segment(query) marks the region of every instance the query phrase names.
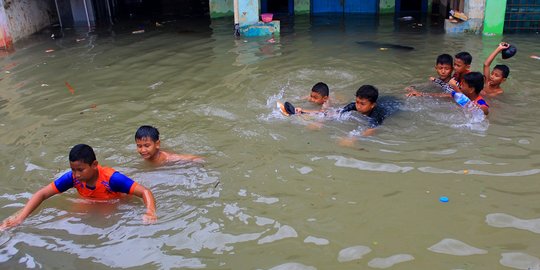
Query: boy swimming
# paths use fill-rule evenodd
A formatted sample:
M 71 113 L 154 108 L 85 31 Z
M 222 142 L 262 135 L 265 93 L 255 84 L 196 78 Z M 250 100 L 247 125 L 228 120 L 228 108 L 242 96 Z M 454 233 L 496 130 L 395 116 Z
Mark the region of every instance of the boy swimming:
M 509 43 L 501 42 L 498 46 L 487 58 L 484 63 L 484 76 L 485 84 L 484 88 L 481 93 L 481 94 L 485 96 L 492 97 L 502 94 L 504 92 L 500 85 L 506 80 L 508 76 L 510 71 L 507 65 L 496 65 L 491 72 L 490 67 L 497 54 L 510 47 Z
M 138 153 L 142 156 L 144 160 L 154 165 L 162 165 L 174 163 L 184 161 L 194 161 L 201 162 L 203 161 L 202 157 L 197 156 L 193 155 L 183 154 L 181 155 L 167 152 L 160 149 L 160 145 L 159 132 L 157 128 L 148 125 L 144 125 L 139 127 L 135 134 L 135 140 L 137 148 Z
M 437 73 L 439 79 L 447 84 L 451 80 L 452 76 L 453 68 L 453 60 L 451 55 L 447 54 L 442 54 L 437 57 L 436 62 L 435 69 Z M 405 95 L 408 97 L 415 96 L 422 96 L 443 97 L 450 97 L 450 95 L 446 93 L 431 93 L 421 92 L 417 90 L 414 86 L 408 86 L 405 90 L 409 92 Z
M 469 72 L 463 76 L 462 82 L 459 86 L 460 90 L 460 93 L 453 91 L 451 86 L 437 79 L 432 77 L 431 80 L 440 85 L 447 92 L 451 92 L 452 96 L 459 105 L 464 106 L 471 102 L 481 109 L 484 115 L 488 115 L 489 111 L 489 106 L 480 94 L 484 87 L 484 76 L 479 72 Z M 468 99 L 463 100 L 459 100 L 455 95 L 464 94 Z
M 52 196 L 66 191 L 71 188 L 75 187 L 80 195 L 85 198 L 103 200 L 120 198 L 125 194 L 133 195 L 142 198 L 147 210 L 143 217 L 144 223 L 154 223 L 157 219 L 155 207 L 155 201 L 151 191 L 124 175 L 111 168 L 105 167 L 101 167 L 96 159 L 94 151 L 90 146 L 83 144 L 78 144 L 73 147 L 69 154 L 69 163 L 72 170 L 65 173 L 59 178 L 48 185 L 42 188 L 34 194 L 22 209 L 11 217 L 7 218 L 0 226 L 0 230 L 16 226 L 23 222 L 42 202 Z
M 356 111 L 363 115 L 368 117 L 369 123 L 368 129 L 363 132 L 362 136 L 370 136 L 374 134 L 377 126 L 381 125 L 387 115 L 387 113 L 384 107 L 377 104 L 378 94 L 378 89 L 371 85 L 362 85 L 356 92 L 355 97 L 355 101 L 347 105 L 341 110 L 341 114 L 351 111 Z
M 472 58 L 473 59 L 471 54 L 467 52 L 461 52 L 457 54 L 456 54 L 454 58 L 454 73 L 451 80 L 448 83 L 455 89 L 453 90 L 459 91 L 459 84 L 462 83 L 464 75 L 470 72 L 470 66 L 472 62 Z
M 321 105 L 319 110 L 308 110 L 298 107 L 295 108 L 295 113 L 301 114 L 302 113 L 314 113 L 319 112 L 326 109 L 328 107 L 329 95 L 329 89 L 328 85 L 323 82 L 318 82 L 312 87 L 310 95 L 308 98 L 308 101 L 317 105 Z

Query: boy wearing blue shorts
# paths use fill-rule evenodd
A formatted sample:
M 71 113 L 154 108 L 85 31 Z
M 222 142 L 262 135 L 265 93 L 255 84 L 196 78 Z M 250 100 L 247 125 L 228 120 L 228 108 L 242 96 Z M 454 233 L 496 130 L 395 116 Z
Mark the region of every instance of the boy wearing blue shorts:
M 90 146 L 83 144 L 78 144 L 73 147 L 69 154 L 69 161 L 71 170 L 63 175 L 59 178 L 35 193 L 21 210 L 4 221 L 0 226 L 0 230 L 16 226 L 23 222 L 43 201 L 54 195 L 65 192 L 69 189 L 74 187 L 82 197 L 91 199 L 106 200 L 119 198 L 127 194 L 136 196 L 142 198 L 147 210 L 143 217 L 144 223 L 154 223 L 157 219 L 155 207 L 155 201 L 151 191 L 124 175 L 111 168 L 105 167 L 101 167 L 96 159 L 94 151 Z

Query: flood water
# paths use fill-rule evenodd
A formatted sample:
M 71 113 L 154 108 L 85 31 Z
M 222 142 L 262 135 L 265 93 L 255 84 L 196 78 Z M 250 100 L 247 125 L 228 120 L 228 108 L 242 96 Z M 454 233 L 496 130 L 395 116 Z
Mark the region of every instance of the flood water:
M 150 269 L 540 269 L 540 130 L 538 125 L 540 102 L 540 61 L 528 56 L 540 53 L 536 34 L 489 37 L 471 34 L 448 34 L 428 21 L 399 23 L 393 19 L 358 16 L 297 17 L 284 23 L 281 36 L 269 41 L 269 37 L 233 39 L 231 18 L 193 25 L 169 21 L 160 27 L 146 25 L 144 34 L 131 34 L 138 28 L 125 26 L 91 32 L 68 30 L 62 35 L 45 32 L 17 44 L 16 52 L 3 58 L 0 86 L 0 219 L 4 219 L 21 208 L 33 193 L 69 170 L 68 153 L 73 144 L 86 143 L 94 147 L 99 163 L 117 169 L 152 190 L 157 202 L 158 223 L 144 226 L 141 217 L 145 210 L 142 201 L 134 197 L 112 202 L 91 202 L 81 199 L 74 189 L 46 200 L 23 224 L 0 234 L 0 264 L 2 268 L 91 269 L 125 268 Z M 421 97 L 405 98 L 405 86 L 425 85 L 429 76 L 435 76 L 434 65 L 437 54 L 467 51 L 473 55 L 472 69 L 480 72 L 484 60 L 502 40 L 517 45 L 518 55 L 503 61 L 499 56 L 494 62 L 507 64 L 511 70 L 503 96 L 488 100 L 491 112 L 488 119 L 476 124 L 449 100 Z M 329 84 L 336 109 L 354 100 L 354 93 L 363 83 L 377 86 L 381 96 L 391 96 L 402 101 L 398 112 L 387 119 L 373 137 L 359 137 L 353 146 L 340 146 L 340 138 L 352 136 L 365 128 L 364 120 L 352 115 L 346 119 L 280 115 L 275 101 L 288 101 L 310 108 L 302 99 L 319 80 Z M 202 155 L 206 161 L 203 165 L 190 163 L 156 168 L 146 166 L 137 153 L 133 137 L 137 128 L 147 123 L 160 129 L 162 148 L 172 152 Z M 393 49 L 389 44 L 412 46 L 414 50 Z M 450 198 L 446 204 L 439 201 L 441 195 Z

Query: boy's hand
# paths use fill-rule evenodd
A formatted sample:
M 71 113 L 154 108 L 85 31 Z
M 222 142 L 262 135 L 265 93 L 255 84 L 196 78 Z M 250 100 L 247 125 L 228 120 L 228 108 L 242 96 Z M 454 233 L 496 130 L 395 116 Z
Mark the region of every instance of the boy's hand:
M 340 138 L 338 143 L 339 143 L 340 146 L 350 147 L 354 146 L 356 139 L 353 137 L 347 137 L 343 138 L 344 137 Z
M 17 216 L 12 216 L 5 219 L 0 226 L 0 231 L 3 231 L 9 228 L 14 227 L 22 223 L 23 220 L 19 218 L 19 215 L 15 215 Z
M 435 77 L 429 77 L 430 82 L 431 81 L 435 81 Z
M 143 215 L 143 220 L 144 224 L 152 224 L 156 222 L 157 220 L 157 215 L 156 217 L 155 213 L 148 213 L 148 212 Z
M 413 86 L 411 86 L 404 89 L 409 92 L 406 95 L 406 97 L 419 96 L 423 96 L 423 94 L 415 89 Z
M 459 88 L 458 85 L 457 80 L 454 78 L 452 78 L 449 82 L 448 84 L 454 88 L 454 89 Z
M 497 50 L 498 49 L 500 51 L 505 50 L 503 49 L 508 49 L 510 46 L 511 45 L 505 42 L 501 42 L 498 46 Z

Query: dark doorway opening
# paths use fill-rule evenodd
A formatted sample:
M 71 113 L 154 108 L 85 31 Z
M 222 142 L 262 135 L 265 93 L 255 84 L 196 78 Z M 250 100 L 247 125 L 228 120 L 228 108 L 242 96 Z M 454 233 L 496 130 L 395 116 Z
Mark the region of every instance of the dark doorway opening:
M 294 6 L 293 7 L 294 0 L 261 0 L 261 13 L 268 13 L 279 14 L 292 15 L 295 13 L 293 12 Z
M 182 17 L 202 17 L 209 16 L 209 0 L 118 0 L 118 5 L 119 17 L 124 18 L 147 19 L 156 21 Z
M 423 6 L 422 4 L 423 0 L 406 0 L 404 1 L 400 1 L 399 0 L 400 4 L 398 12 L 417 11 L 421 11 L 423 10 Z

